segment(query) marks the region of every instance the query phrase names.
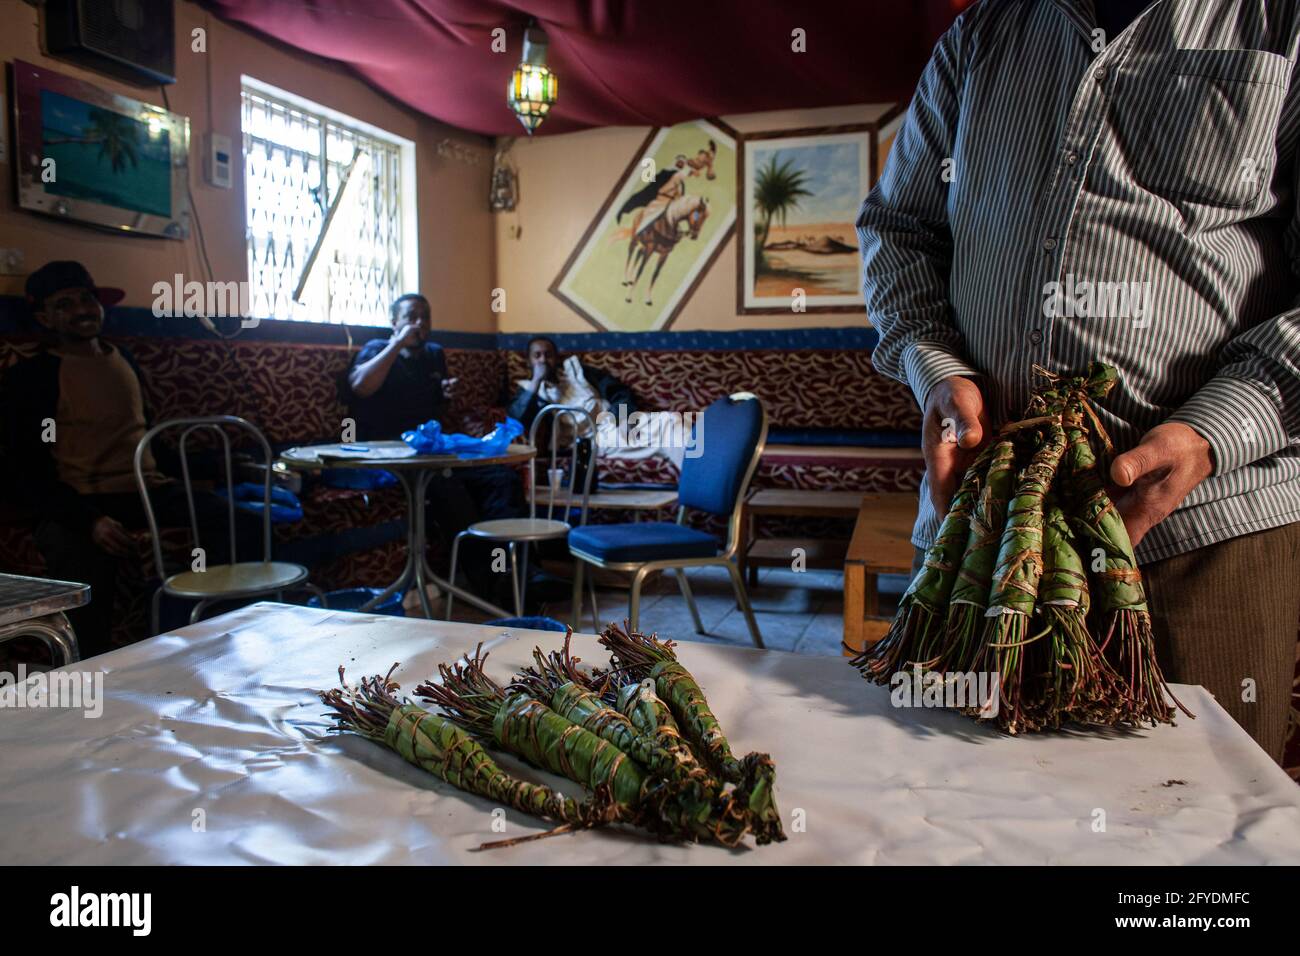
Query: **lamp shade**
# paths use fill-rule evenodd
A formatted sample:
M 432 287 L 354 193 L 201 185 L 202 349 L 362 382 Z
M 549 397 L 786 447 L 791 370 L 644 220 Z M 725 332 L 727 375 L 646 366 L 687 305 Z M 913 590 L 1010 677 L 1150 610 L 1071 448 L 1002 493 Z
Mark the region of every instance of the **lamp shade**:
M 526 31 L 523 46 L 523 58 L 512 73 L 507 90 L 507 102 L 530 135 L 545 118 L 557 98 L 558 78 L 546 64 L 547 36 L 539 29 L 531 28 Z

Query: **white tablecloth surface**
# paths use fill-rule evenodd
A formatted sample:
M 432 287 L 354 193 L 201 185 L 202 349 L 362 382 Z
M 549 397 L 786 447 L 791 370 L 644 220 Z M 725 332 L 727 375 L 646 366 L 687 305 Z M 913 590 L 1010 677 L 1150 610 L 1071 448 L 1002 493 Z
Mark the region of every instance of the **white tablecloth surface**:
M 526 661 L 534 642 L 556 647 L 562 635 L 324 611 L 262 603 L 76 665 L 106 672 L 104 715 L 90 720 L 77 711 L 0 709 L 0 858 L 7 863 L 294 863 L 846 863 L 879 864 L 1000 863 L 1150 864 L 1300 862 L 1300 790 L 1198 686 L 1175 688 L 1198 719 L 1127 734 L 1065 733 L 1008 739 L 953 713 L 891 707 L 887 689 L 868 684 L 841 659 L 683 642 L 680 657 L 701 682 L 736 751 L 768 750 L 778 766 L 778 797 L 790 839 L 784 844 L 738 851 L 702 846 L 665 846 L 626 832 L 586 832 L 485 852 L 470 852 L 483 841 L 535 832 L 542 824 L 509 809 L 504 833 L 492 831 L 493 803 L 456 790 L 368 740 L 324 735 L 329 723 L 312 689 L 333 686 L 341 662 L 352 676 L 385 671 L 397 660 L 404 691 L 482 640 L 490 650 L 489 672 L 502 679 Z M 592 638 L 576 638 L 580 656 L 604 661 Z M 1104 810 L 1105 832 L 1094 829 Z

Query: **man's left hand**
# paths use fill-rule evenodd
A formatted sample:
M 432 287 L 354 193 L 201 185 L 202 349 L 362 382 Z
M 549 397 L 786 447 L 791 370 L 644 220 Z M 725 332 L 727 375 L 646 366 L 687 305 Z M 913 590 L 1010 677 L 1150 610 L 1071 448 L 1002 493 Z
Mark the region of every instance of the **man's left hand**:
M 1125 522 L 1131 541 L 1135 547 L 1151 528 L 1174 511 L 1194 488 L 1213 473 L 1214 463 L 1209 442 L 1189 426 L 1176 421 L 1157 426 L 1145 434 L 1137 446 L 1113 459 L 1110 471 L 1111 480 L 1121 489 L 1114 502 Z

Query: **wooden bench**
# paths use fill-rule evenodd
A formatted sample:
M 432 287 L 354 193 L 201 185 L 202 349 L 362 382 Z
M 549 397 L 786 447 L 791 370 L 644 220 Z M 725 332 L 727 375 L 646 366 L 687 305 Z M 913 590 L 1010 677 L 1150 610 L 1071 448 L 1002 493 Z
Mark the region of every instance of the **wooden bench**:
M 912 493 L 872 493 L 861 497 L 854 531 L 848 546 L 844 567 L 844 655 L 853 656 L 884 636 L 890 624 L 890 618 L 881 616 L 877 586 L 879 574 L 910 574 L 914 551 L 910 538 L 917 511 L 917 496 Z

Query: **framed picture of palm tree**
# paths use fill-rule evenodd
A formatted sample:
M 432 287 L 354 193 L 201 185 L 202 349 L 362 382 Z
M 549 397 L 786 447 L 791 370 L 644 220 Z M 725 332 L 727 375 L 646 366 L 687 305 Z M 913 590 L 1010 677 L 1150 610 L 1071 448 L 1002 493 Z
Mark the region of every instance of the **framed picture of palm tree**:
M 860 204 L 878 175 L 881 158 L 880 136 L 902 112 L 895 106 L 875 121 L 859 124 L 743 134 L 738 155 L 738 197 L 737 312 L 746 314 L 857 312 L 865 310 L 859 285 L 859 261 L 855 222 Z

